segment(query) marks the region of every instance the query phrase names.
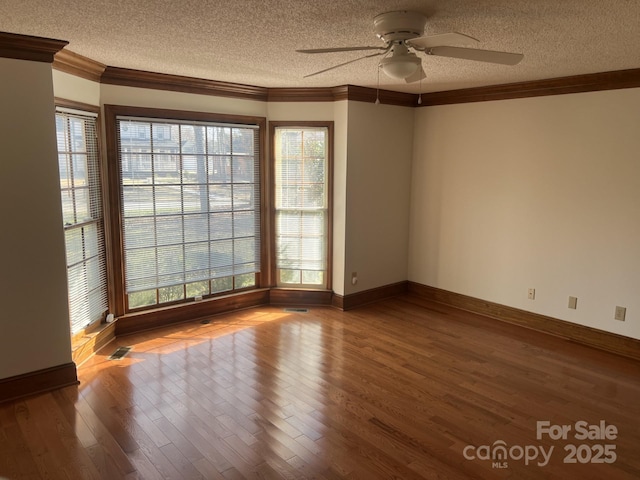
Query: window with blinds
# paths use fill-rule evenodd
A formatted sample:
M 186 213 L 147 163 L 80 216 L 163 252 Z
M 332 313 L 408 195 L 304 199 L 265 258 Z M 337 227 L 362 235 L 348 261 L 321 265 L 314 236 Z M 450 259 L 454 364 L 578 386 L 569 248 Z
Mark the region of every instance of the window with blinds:
M 256 286 L 260 263 L 260 205 L 259 126 L 116 116 L 116 126 L 119 163 L 125 292 L 128 309 L 177 302 L 191 298 L 208 296 Z
M 65 236 L 71 331 L 74 335 L 87 326 L 104 318 L 108 308 L 105 239 L 101 179 L 96 131 L 96 115 L 59 108 L 56 111 L 56 122 L 57 142 L 64 230 Z
M 272 134 L 274 146 L 275 220 L 275 254 L 276 282 L 279 286 L 313 288 L 328 288 L 329 215 L 330 197 L 329 175 L 330 171 L 329 126 L 275 126 Z

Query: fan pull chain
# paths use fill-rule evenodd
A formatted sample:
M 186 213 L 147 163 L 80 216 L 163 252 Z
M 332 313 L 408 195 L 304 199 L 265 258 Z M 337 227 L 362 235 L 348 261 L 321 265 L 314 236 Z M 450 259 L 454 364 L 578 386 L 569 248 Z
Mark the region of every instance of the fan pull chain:
M 420 106 L 422 103 L 422 96 L 421 92 L 422 86 L 422 76 L 420 76 L 419 87 L 419 93 L 418 102 L 417 102 Z
M 375 103 L 376 105 L 380 104 L 379 96 L 380 76 L 380 64 L 378 64 L 377 73 L 377 83 L 376 98 Z

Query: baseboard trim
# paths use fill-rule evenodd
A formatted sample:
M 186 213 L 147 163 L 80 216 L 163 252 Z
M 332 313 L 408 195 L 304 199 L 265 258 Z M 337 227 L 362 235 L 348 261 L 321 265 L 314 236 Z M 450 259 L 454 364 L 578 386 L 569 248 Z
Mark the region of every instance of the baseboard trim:
M 72 385 L 78 385 L 76 364 L 72 362 L 65 364 L 24 374 L 11 377 L 0 380 L 0 403 L 10 401 Z
M 396 283 L 387 285 L 343 296 L 334 294 L 331 305 L 344 311 L 353 309 L 406 293 L 408 290 L 408 281 L 403 281 Z
M 327 306 L 331 304 L 333 292 L 329 290 L 303 290 L 299 289 L 271 288 L 269 296 L 269 304 L 276 306 L 282 305 L 285 306 Z
M 634 359 L 640 360 L 640 340 L 573 323 L 484 300 L 413 282 L 408 282 L 408 291 L 428 300 L 440 303 L 509 323 L 556 336 L 585 345 Z
M 272 288 L 259 289 L 198 302 L 132 313 L 118 318 L 115 323 L 115 337 L 153 329 L 178 323 L 188 322 L 218 314 L 231 312 L 236 310 L 266 305 L 283 306 L 332 306 L 342 310 L 352 309 L 405 293 L 408 291 L 407 281 L 383 286 L 345 296 L 338 295 L 329 290 L 303 290 Z
M 137 312 L 118 317 L 115 332 L 116 337 L 153 329 L 175 324 L 188 322 L 220 314 L 269 304 L 269 289 L 264 288 L 214 298 L 196 302 Z

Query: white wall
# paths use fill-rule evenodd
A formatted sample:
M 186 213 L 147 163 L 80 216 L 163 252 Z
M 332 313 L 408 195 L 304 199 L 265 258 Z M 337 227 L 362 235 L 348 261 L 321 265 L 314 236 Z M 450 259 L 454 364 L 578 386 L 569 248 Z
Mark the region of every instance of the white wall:
M 0 117 L 0 144 L 3 148 L 0 163 L 0 222 L 3 232 L 0 236 L 0 359 L 0 379 L 71 362 L 70 333 L 67 299 L 67 282 L 55 130 L 52 72 L 51 64 L 0 58 L 0 103 L 3 113 Z
M 640 89 L 621 90 L 422 108 L 416 111 L 412 184 L 409 280 L 416 282 L 640 339 L 640 130 Z M 627 322 L 613 320 L 615 305 L 627 307 Z M 567 309 L 569 295 L 578 297 L 578 309 Z M 536 288 L 536 300 L 527 300 L 527 288 Z
M 409 193 L 413 138 L 413 108 L 403 107 L 351 101 L 348 106 L 348 141 L 347 148 L 345 244 L 345 293 L 350 294 L 407 280 L 409 214 Z M 351 272 L 358 272 L 357 286 L 351 283 Z
M 345 101 L 334 102 L 334 127 L 333 202 L 333 275 L 332 290 L 339 295 L 345 295 L 346 275 L 345 259 L 346 213 L 347 173 L 348 121 L 349 101 Z
M 267 109 L 266 115 L 270 121 L 329 121 L 334 120 L 336 102 L 270 102 L 266 104 Z
M 130 87 L 106 84 L 101 84 L 100 97 L 101 105 L 110 104 L 142 107 L 172 109 L 199 112 L 209 112 L 223 114 L 258 116 L 267 117 L 267 103 L 259 101 L 178 92 Z
M 100 106 L 100 83 L 92 81 L 53 69 L 53 81 L 55 97 L 70 100 L 96 106 Z

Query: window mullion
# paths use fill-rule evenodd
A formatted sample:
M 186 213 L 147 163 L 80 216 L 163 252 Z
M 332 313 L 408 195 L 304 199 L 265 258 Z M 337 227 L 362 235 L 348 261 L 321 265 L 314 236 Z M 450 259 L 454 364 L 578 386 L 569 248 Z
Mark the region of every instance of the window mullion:
M 66 123 L 67 127 L 66 132 L 68 144 L 67 149 L 67 172 L 70 176 L 68 190 L 72 200 L 71 201 L 73 212 L 73 222 L 74 224 L 78 222 L 77 209 L 77 200 L 75 184 L 75 172 L 73 160 L 73 143 L 70 117 L 66 117 Z
M 186 265 L 186 259 L 187 255 L 186 246 L 187 239 L 186 238 L 186 228 L 185 219 L 186 215 L 185 210 L 184 174 L 184 165 L 182 133 L 183 127 L 181 124 L 178 128 L 178 143 L 179 147 L 178 164 L 180 183 L 181 218 L 182 257 L 182 261 L 181 263 L 183 280 L 182 284 L 183 298 L 186 298 L 186 284 L 187 280 Z
M 233 127 L 229 131 L 229 146 L 230 144 L 229 152 L 230 166 L 229 170 L 230 176 L 230 198 L 231 202 L 230 214 L 232 219 L 231 224 L 231 254 L 233 259 L 236 258 L 235 253 L 236 244 L 234 240 L 235 238 L 234 222 L 235 216 L 235 180 L 234 169 L 235 163 L 233 143 Z M 232 263 L 232 272 L 234 289 L 236 281 L 235 278 L 236 271 L 235 260 Z
M 154 230 L 155 246 L 154 250 L 155 274 L 155 282 L 157 286 L 159 283 L 159 268 L 158 243 L 158 225 L 157 218 L 158 220 L 157 201 L 156 194 L 157 190 L 155 166 L 155 150 L 153 130 L 154 132 L 153 123 L 149 123 L 150 149 L 149 155 L 150 161 L 150 168 L 152 191 L 152 201 L 154 220 Z M 155 291 L 155 302 L 157 305 L 160 301 L 159 289 L 156 286 Z

